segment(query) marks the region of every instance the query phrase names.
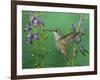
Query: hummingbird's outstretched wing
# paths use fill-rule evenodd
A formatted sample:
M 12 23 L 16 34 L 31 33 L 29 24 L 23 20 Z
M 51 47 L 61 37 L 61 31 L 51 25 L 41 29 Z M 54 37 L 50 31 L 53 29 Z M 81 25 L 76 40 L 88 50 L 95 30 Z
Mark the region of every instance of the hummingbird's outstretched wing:
M 73 32 L 69 33 L 59 39 L 62 40 L 63 39 L 67 42 L 74 39 L 77 35 L 79 35 L 80 32 Z

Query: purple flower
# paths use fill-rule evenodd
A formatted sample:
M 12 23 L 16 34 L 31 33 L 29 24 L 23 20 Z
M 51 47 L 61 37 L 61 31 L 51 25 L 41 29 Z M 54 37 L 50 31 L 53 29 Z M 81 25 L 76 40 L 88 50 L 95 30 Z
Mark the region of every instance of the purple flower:
M 32 21 L 37 20 L 37 17 L 33 16 L 32 19 Z
M 32 17 L 32 24 L 36 27 L 42 27 L 43 25 L 44 23 L 41 21 L 36 17 Z M 40 26 L 41 24 L 42 26 Z
M 38 33 L 33 34 L 31 33 L 27 36 L 27 40 L 26 40 L 31 46 L 33 41 L 34 40 L 38 40 L 39 38 L 39 37 Z
M 33 37 L 34 40 L 38 40 L 39 38 L 39 34 L 37 33 L 35 33 Z
M 24 30 L 25 31 L 26 31 L 30 32 L 32 29 L 31 24 L 29 22 L 28 24 Z
M 32 45 L 33 37 L 34 37 L 32 33 L 30 33 L 27 37 L 27 42 Z

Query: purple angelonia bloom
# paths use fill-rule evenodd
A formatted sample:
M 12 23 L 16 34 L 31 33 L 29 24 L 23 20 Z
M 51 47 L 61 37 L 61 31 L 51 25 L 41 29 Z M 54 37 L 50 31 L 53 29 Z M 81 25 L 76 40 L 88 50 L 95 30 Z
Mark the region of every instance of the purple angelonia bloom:
M 33 16 L 35 17 L 32 17 L 32 21 L 37 20 L 37 17 Z
M 26 31 L 30 32 L 32 29 L 31 25 L 29 24 L 31 23 L 29 23 L 24 30 L 25 31 Z
M 40 34 L 36 33 L 34 34 L 34 38 L 32 39 L 37 40 L 39 39 L 39 35 Z
M 32 17 L 32 24 L 37 25 L 38 21 L 39 21 L 37 17 Z
M 33 34 L 31 33 L 27 36 L 27 40 L 26 40 L 31 46 L 33 41 L 34 40 L 38 40 L 39 38 L 39 34 L 37 33 Z
M 43 22 L 38 19 L 37 17 L 33 17 L 32 19 L 32 23 L 34 26 L 41 27 L 40 25 L 43 25 Z
M 30 33 L 27 37 L 27 42 L 32 45 L 33 37 L 34 37 L 32 33 Z

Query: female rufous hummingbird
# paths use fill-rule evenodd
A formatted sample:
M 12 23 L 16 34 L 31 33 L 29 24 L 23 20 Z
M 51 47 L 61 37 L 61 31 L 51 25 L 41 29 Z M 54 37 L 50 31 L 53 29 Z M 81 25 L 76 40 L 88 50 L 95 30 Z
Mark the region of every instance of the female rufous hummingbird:
M 79 48 L 83 53 L 84 51 L 88 53 L 88 51 L 83 48 L 80 43 L 81 41 L 81 36 L 83 35 L 84 31 L 83 32 L 82 28 L 81 24 L 82 26 L 82 22 L 83 20 L 81 16 L 79 20 L 77 27 L 78 25 L 77 29 L 78 28 L 77 30 L 76 28 L 72 23 L 72 31 L 69 33 L 63 36 L 62 37 L 61 33 L 59 29 L 53 30 L 45 30 L 44 28 L 44 31 L 53 31 L 54 35 L 56 48 L 59 50 L 57 51 L 60 51 L 69 62 L 68 62 L 69 64 L 70 60 L 68 56 L 67 49 L 68 46 L 65 45 L 67 44 L 71 41 L 75 41 L 74 42 L 78 43 L 79 47 L 80 46 Z
M 77 35 L 79 34 L 74 30 L 73 31 L 69 33 L 64 36 L 62 36 L 60 30 L 58 29 L 55 30 L 43 30 L 46 31 L 53 31 L 54 36 L 55 40 L 55 43 L 56 47 L 58 50 L 59 51 L 63 54 L 65 58 L 69 61 L 68 54 L 67 53 L 67 49 L 65 45 L 68 43 L 70 42 L 68 41 L 70 41 Z

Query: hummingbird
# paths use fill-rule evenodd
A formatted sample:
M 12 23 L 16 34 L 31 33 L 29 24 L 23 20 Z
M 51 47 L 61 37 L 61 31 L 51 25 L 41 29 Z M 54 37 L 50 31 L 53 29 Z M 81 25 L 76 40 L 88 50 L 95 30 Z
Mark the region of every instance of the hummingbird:
M 67 48 L 66 45 L 71 41 L 72 41 L 75 36 L 79 34 L 74 31 L 63 36 L 61 34 L 60 30 L 57 30 L 53 32 L 55 39 L 55 44 L 57 49 L 63 54 L 65 58 L 67 57 L 68 58 Z
M 63 36 L 61 34 L 60 30 L 58 29 L 54 30 L 43 30 L 46 31 L 53 31 L 54 36 L 55 40 L 55 45 L 58 51 L 60 51 L 69 62 L 69 60 L 67 50 L 66 44 L 70 42 L 69 41 L 73 40 L 74 37 L 78 35 L 78 33 L 74 30 L 71 32 Z
M 55 45 L 58 51 L 60 51 L 61 55 L 62 53 L 67 60 L 69 65 L 71 63 L 70 60 L 71 60 L 68 55 L 68 49 L 67 51 L 68 45 L 67 44 L 71 42 L 71 41 L 78 45 L 79 47 L 77 51 L 80 50 L 80 53 L 81 51 L 84 56 L 85 54 L 83 53 L 87 52 L 85 53 L 90 53 L 85 49 L 84 48 L 82 44 L 81 45 L 82 40 L 82 36 L 86 33 L 83 32 L 85 32 L 83 27 L 82 26 L 83 21 L 82 17 L 80 17 L 78 23 L 79 24 L 75 26 L 73 23 L 71 26 L 71 31 L 63 36 L 60 31 L 60 29 L 48 30 L 44 29 L 44 31 L 52 31 L 54 35 L 55 43 Z

